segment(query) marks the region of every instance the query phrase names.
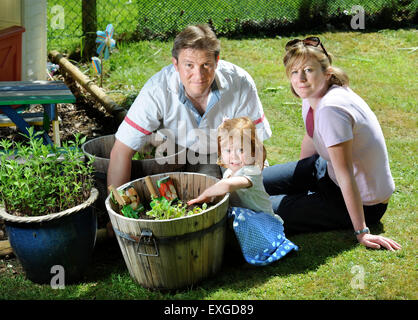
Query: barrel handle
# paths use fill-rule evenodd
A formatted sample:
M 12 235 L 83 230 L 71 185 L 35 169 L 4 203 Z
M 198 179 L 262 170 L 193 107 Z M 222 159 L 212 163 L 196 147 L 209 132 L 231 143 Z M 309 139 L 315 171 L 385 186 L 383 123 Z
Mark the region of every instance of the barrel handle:
M 138 255 L 147 256 L 153 256 L 158 257 L 159 255 L 158 247 L 155 239 L 153 235 L 151 230 L 146 229 L 142 229 L 144 230 L 141 230 L 141 235 L 139 239 L 137 249 L 137 253 Z M 154 254 L 148 253 L 140 252 L 140 249 L 141 245 L 150 245 L 151 243 L 151 239 L 154 245 L 155 252 Z

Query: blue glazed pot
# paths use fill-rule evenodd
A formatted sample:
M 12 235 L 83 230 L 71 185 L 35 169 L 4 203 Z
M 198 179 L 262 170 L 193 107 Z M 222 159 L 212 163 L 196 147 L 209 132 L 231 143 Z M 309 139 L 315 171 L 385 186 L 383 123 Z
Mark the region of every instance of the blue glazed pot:
M 34 282 L 43 284 L 50 283 L 57 271 L 51 268 L 55 266 L 63 266 L 65 284 L 80 280 L 89 263 L 96 240 L 97 222 L 96 213 L 92 205 L 97 198 L 98 194 L 97 190 L 93 188 L 90 198 L 83 204 L 66 211 L 41 217 L 13 217 L 3 211 L 0 216 L 4 218 L 9 241 L 26 274 L 27 278 Z M 29 219 L 32 221 L 24 221 Z

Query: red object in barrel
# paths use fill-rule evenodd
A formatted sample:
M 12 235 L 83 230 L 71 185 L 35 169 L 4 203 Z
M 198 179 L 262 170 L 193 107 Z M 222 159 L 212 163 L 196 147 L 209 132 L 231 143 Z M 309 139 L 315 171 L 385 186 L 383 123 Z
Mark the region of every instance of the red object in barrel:
M 166 198 L 167 200 L 171 201 L 178 200 L 178 198 L 173 182 L 169 176 L 167 176 L 157 181 L 157 186 L 159 190 L 161 196 Z

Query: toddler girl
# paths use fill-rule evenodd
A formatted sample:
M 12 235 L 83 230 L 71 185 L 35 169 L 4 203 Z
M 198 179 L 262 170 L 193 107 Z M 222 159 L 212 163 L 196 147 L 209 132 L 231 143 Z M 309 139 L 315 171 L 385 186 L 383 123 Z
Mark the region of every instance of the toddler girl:
M 265 265 L 277 260 L 284 256 L 291 250 L 299 248 L 285 237 L 282 219 L 273 212 L 272 205 L 264 188 L 261 172 L 266 158 L 266 151 L 263 145 L 258 139 L 255 126 L 252 120 L 246 117 L 225 120 L 219 127 L 217 136 L 218 146 L 218 164 L 227 169 L 223 175 L 223 179 L 214 185 L 208 188 L 197 198 L 189 201 L 188 205 L 205 202 L 210 202 L 213 197 L 220 196 L 230 193 L 230 207 L 228 211 L 228 217 L 233 218 L 233 227 L 245 259 L 249 263 L 255 265 Z

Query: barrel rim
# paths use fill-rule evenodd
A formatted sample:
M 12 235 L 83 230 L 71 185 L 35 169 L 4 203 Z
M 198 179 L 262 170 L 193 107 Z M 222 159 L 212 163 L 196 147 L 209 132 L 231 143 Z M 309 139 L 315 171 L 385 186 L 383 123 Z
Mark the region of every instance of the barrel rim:
M 153 158 L 149 159 L 137 160 L 132 160 L 132 162 L 147 162 L 156 161 L 156 162 L 160 159 L 166 159 L 178 156 L 186 152 L 187 152 L 187 148 L 183 146 L 179 145 L 178 145 L 180 149 L 178 152 L 165 157 Z M 110 134 L 112 135 L 106 135 L 98 137 L 95 138 L 85 142 L 81 147 L 82 150 L 86 155 L 95 157 L 96 159 L 105 160 L 110 160 L 110 156 L 109 158 L 100 157 L 90 153 L 85 150 L 85 146 L 90 143 L 96 140 L 113 136 L 116 140 L 115 134 Z
M 108 212 L 114 215 L 119 219 L 125 219 L 128 221 L 144 222 L 151 223 L 166 223 L 172 221 L 176 221 L 199 216 L 222 205 L 228 199 L 230 194 L 228 192 L 217 204 L 197 214 L 194 214 L 190 216 L 185 216 L 177 218 L 160 220 L 154 219 L 141 219 L 129 218 L 117 213 L 111 208 L 110 203 L 110 194 L 106 197 L 105 204 L 106 208 Z M 160 176 L 164 175 L 177 174 L 187 174 L 198 175 L 206 177 L 212 178 L 216 181 L 219 181 L 221 179 L 208 175 L 199 173 L 189 172 L 169 172 L 165 173 L 151 175 L 148 177 Z M 131 181 L 124 184 L 117 188 L 117 190 L 122 189 L 137 181 L 146 178 L 142 177 Z

